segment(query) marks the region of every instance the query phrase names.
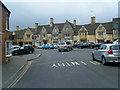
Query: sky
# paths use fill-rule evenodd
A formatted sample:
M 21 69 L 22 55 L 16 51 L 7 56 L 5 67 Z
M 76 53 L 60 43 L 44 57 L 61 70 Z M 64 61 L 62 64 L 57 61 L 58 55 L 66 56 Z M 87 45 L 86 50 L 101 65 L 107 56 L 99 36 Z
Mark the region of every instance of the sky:
M 34 28 L 35 27 L 35 23 L 37 23 L 40 25 L 45 25 L 50 23 L 50 20 L 51 16 L 54 20 L 54 23 L 63 23 L 67 20 L 73 23 L 73 20 L 76 20 L 78 25 L 89 24 L 91 21 L 91 17 L 94 16 L 96 17 L 96 22 L 111 22 L 112 20 L 112 18 L 117 18 L 118 16 L 118 1 L 120 0 L 1 0 L 10 11 L 11 12 L 10 17 L 10 30 L 12 30 L 12 31 L 16 29 L 16 26 L 19 26 L 19 29 L 24 29 L 30 27 L 30 28 Z

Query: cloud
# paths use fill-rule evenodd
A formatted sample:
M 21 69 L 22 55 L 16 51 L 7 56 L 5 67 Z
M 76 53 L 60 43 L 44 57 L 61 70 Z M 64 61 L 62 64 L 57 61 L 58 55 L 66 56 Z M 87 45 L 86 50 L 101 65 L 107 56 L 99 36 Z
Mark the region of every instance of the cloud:
M 27 27 L 34 27 L 34 23 L 45 24 L 49 24 L 49 20 L 51 16 L 52 17 L 54 18 L 54 22 L 57 23 L 66 22 L 64 21 L 68 19 L 71 23 L 75 19 L 77 20 L 77 24 L 81 24 L 90 23 L 90 17 L 95 15 L 97 23 L 98 22 L 102 22 L 111 21 L 111 19 L 117 17 L 118 13 L 118 3 L 116 2 L 72 2 L 74 3 L 68 2 L 34 2 L 5 2 L 6 6 L 8 7 L 11 12 L 10 21 L 10 29 L 14 30 L 16 25 L 19 25 L 22 30 L 23 27 L 23 29 Z

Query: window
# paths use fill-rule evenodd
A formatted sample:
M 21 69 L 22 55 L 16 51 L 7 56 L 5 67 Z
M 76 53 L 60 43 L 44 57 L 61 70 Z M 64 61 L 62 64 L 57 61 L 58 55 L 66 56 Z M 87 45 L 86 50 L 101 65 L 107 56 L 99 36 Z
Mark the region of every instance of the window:
M 56 33 L 54 36 L 53 34 L 53 39 L 58 39 L 58 35 Z
M 10 41 L 6 41 L 6 56 L 11 56 L 11 47 L 12 45 Z
M 64 37 L 66 38 L 70 38 L 70 34 L 65 34 Z
M 105 45 L 101 45 L 100 48 L 100 50 L 104 50 L 108 47 Z
M 66 32 L 68 29 L 68 27 L 66 27 Z
M 81 32 L 80 35 L 87 35 L 87 33 L 85 32 Z
M 115 30 L 114 33 L 114 35 L 118 35 L 118 30 Z
M 43 37 L 45 37 L 45 34 L 43 34 Z
M 102 30 L 102 26 L 99 26 L 99 30 Z
M 103 35 L 103 32 L 98 32 L 98 35 Z
M 110 46 L 110 50 L 120 50 L 120 45 L 112 45 L 114 46 Z
M 30 38 L 30 34 L 27 34 L 27 38 Z

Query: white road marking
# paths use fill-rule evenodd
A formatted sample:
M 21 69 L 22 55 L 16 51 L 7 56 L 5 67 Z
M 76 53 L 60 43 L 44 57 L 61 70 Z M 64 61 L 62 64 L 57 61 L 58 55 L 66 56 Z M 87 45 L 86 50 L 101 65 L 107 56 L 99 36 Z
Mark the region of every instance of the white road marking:
M 99 65 L 101 64 L 95 61 L 88 61 L 91 63 L 95 65 Z
M 59 68 L 61 65 L 59 62 L 58 64 Z
M 53 69 L 53 67 L 57 67 L 56 63 L 55 65 L 54 63 L 52 66 Z
M 66 62 L 67 66 L 72 66 L 67 62 Z
M 71 62 L 71 64 L 75 66 L 76 65 L 81 65 L 77 62 Z
M 62 62 L 62 66 L 65 66 L 64 62 L 63 64 Z
M 98 64 L 102 64 L 96 61 L 92 61 Z
M 91 63 L 95 65 L 97 64 L 91 61 L 88 61 Z
M 80 61 L 82 64 L 87 65 L 85 62 L 81 61 Z

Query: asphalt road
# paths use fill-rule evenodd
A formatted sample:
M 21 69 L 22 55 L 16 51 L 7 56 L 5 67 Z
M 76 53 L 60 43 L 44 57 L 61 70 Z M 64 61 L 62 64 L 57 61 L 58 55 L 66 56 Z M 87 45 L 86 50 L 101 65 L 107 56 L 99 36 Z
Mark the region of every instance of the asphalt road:
M 74 49 L 73 51 L 65 52 L 58 52 L 57 49 L 51 50 L 44 50 L 38 49 L 42 51 L 42 56 L 39 58 L 33 61 L 32 65 L 31 66 L 25 74 L 13 88 L 118 88 L 118 69 L 119 67 L 115 64 L 111 64 L 107 66 L 102 65 L 101 62 L 96 61 L 92 61 L 91 52 L 93 51 L 90 49 Z

